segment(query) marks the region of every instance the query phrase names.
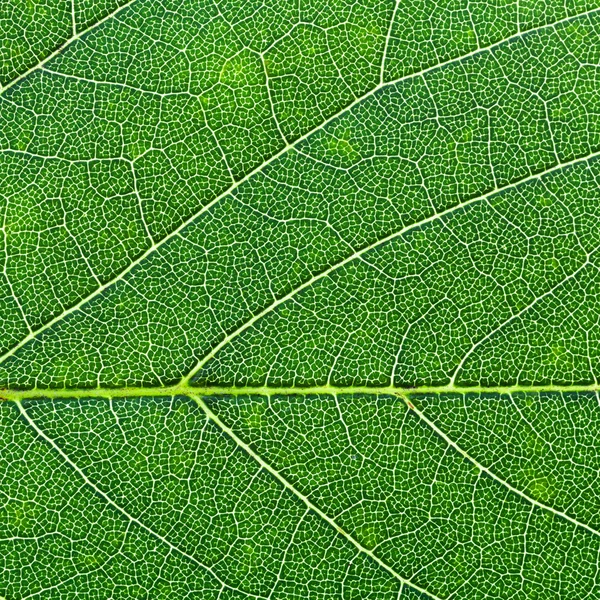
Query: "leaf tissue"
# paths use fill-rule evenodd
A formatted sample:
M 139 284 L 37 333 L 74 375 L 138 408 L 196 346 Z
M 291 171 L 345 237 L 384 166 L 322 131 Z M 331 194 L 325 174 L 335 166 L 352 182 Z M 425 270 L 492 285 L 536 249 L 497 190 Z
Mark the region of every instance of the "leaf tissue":
M 128 0 L 2 0 L 0 15 L 0 590 L 1 599 L 412 600 L 592 600 L 600 598 L 600 8 L 598 0 Z

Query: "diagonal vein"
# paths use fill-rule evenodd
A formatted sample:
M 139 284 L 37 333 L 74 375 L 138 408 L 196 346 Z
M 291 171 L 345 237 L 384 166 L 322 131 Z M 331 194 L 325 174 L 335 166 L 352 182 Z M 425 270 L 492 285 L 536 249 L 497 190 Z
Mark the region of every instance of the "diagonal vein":
M 191 397 L 203 411 L 208 419 L 214 423 L 263 469 L 271 475 L 305 505 L 308 509 L 316 514 L 357 549 L 359 553 L 366 555 L 384 570 L 391 575 L 403 585 L 409 586 L 433 600 L 441 600 L 440 598 L 423 588 L 403 577 L 373 552 L 365 547 L 346 531 L 339 526 L 334 519 L 330 517 L 310 500 L 311 499 L 301 492 L 272 466 L 268 463 L 247 444 L 212 411 L 198 395 L 191 395 Z
M 459 376 L 467 361 L 475 352 L 479 348 L 511 323 L 515 321 L 534 308 L 540 302 L 553 294 L 569 281 L 575 278 L 587 267 L 591 264 L 590 260 L 592 255 L 600 250 L 600 246 L 597 246 L 588 253 L 585 261 L 576 269 L 571 273 L 559 281 L 549 289 L 535 298 L 526 306 L 503 321 L 474 343 L 464 354 L 455 368 L 450 380 L 450 384 L 453 385 Z
M 14 86 L 32 73 L 41 68 L 51 60 L 60 54 L 68 47 L 85 35 L 111 19 L 134 3 L 137 0 L 130 0 L 122 5 L 93 24 L 77 33 L 75 31 L 75 26 L 73 25 L 74 35 L 62 43 L 59 47 L 36 64 L 13 79 L 3 86 L 0 86 L 0 96 L 7 90 Z
M 243 591 L 226 583 L 215 573 L 211 567 L 201 562 L 195 557 L 175 545 L 170 541 L 134 516 L 130 514 L 92 481 L 85 473 L 65 452 L 59 445 L 42 430 L 26 411 L 21 402 L 17 402 L 17 406 L 23 418 L 39 437 L 52 447 L 60 456 L 71 469 L 75 471 L 78 475 L 93 492 L 102 498 L 108 504 L 130 522 L 133 523 L 167 546 L 170 550 L 182 556 L 207 572 L 223 587 L 237 592 L 244 593 Z
M 600 9 L 592 9 L 530 30 L 525 33 L 519 33 L 463 55 L 436 64 L 414 73 L 409 74 L 388 82 L 381 82 L 346 106 L 326 119 L 317 126 L 283 147 L 276 153 L 248 173 L 185 220 L 180 225 L 158 241 L 153 244 L 112 278 L 76 303 L 30 333 L 0 356 L 0 364 L 41 333 L 77 310 L 123 278 L 152 253 L 178 235 L 192 222 L 255 175 L 302 142 L 331 123 L 380 90 L 397 84 L 403 81 L 412 79 L 465 60 L 473 56 L 489 52 L 502 45 L 519 39 L 534 32 L 550 28 L 600 12 Z M 88 31 L 106 21 L 137 0 L 130 1 L 91 27 L 72 38 L 58 50 L 2 89 L 0 93 L 13 85 L 44 65 L 66 47 L 78 39 Z M 454 206 L 459 209 L 464 203 Z M 510 185 L 515 185 L 520 182 L 516 182 Z M 440 213 L 436 218 L 444 214 Z
M 392 12 L 392 14 L 387 32 L 385 40 L 383 52 L 380 69 L 380 84 L 384 84 L 386 63 L 389 45 L 391 40 L 393 28 L 400 2 L 400 0 L 395 0 L 394 6 Z
M 401 397 L 409 409 L 416 415 L 443 440 L 467 460 L 491 478 L 513 493 L 519 496 L 534 506 L 561 518 L 597 536 L 600 536 L 600 532 L 588 525 L 570 516 L 566 513 L 558 510 L 531 497 L 505 480 L 471 456 L 444 432 L 411 402 L 408 396 L 403 394 L 395 394 Z
M 457 204 L 443 211 L 434 214 L 420 221 L 408 225 L 401 229 L 362 248 L 309 279 L 272 303 L 237 328 L 228 335 L 197 363 L 189 373 L 182 379 L 182 383 L 188 383 L 197 372 L 225 346 L 263 317 L 274 310 L 280 305 L 320 280 L 328 276 L 345 265 L 361 257 L 368 252 L 413 230 L 448 216 L 475 203 L 483 201 L 497 194 L 533 180 L 539 179 L 553 172 L 581 162 L 588 161 L 600 156 L 600 150 L 587 156 L 563 163 L 558 164 L 544 171 L 529 176 L 520 180 Z M 550 293 L 556 288 L 563 284 L 563 279 L 560 283 L 535 301 L 536 302 Z M 566 278 L 570 279 L 575 273 Z

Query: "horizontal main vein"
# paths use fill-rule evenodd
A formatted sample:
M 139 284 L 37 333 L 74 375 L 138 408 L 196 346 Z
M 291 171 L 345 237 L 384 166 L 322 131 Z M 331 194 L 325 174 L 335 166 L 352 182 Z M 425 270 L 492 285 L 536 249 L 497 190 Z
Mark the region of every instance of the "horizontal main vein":
M 446 434 L 432 421 L 427 417 L 405 397 L 401 395 L 410 410 L 414 413 L 431 429 L 450 446 L 466 459 L 491 478 L 513 493 L 519 496 L 536 507 L 549 512 L 577 526 L 582 528 L 595 535 L 600 536 L 600 532 L 588 525 L 570 516 L 566 513 L 558 510 L 531 497 L 496 474 L 473 457 Z
M 311 501 L 309 497 L 302 493 L 259 455 L 247 444 L 212 411 L 200 397 L 192 395 L 193 399 L 203 411 L 208 419 L 213 422 L 262 468 L 276 479 L 311 511 L 317 515 L 356 548 L 359 553 L 366 555 L 379 566 L 403 584 L 411 587 L 434 600 L 442 600 L 432 593 L 403 577 L 373 552 L 365 547 L 349 533 L 342 528 L 339 524 Z
M 52 59 L 62 53 L 65 49 L 83 36 L 101 25 L 112 18 L 135 2 L 137 0 L 130 0 L 122 5 L 93 24 L 77 33 L 63 42 L 59 47 L 35 65 L 19 75 L 0 88 L 0 96 L 6 91 L 31 74 L 42 67 Z
M 29 399 L 115 398 L 140 397 L 204 396 L 235 396 L 258 395 L 270 396 L 281 395 L 351 395 L 355 394 L 372 395 L 397 395 L 410 396 L 424 394 L 506 394 L 529 393 L 541 394 L 546 393 L 600 393 L 600 382 L 589 384 L 549 384 L 527 385 L 466 386 L 448 384 L 412 386 L 389 385 L 385 386 L 344 386 L 326 385 L 304 386 L 198 386 L 191 384 L 179 384 L 171 386 L 151 387 L 101 387 L 97 388 L 31 389 L 0 389 L 0 400 L 11 401 L 19 401 Z
M 581 162 L 588 161 L 600 155 L 600 150 L 586 156 L 563 163 L 557 165 L 481 195 L 459 203 L 447 209 L 405 227 L 362 248 L 309 279 L 272 303 L 244 323 L 228 335 L 197 363 L 193 368 L 182 380 L 185 384 L 211 359 L 225 346 L 260 319 L 274 310 L 279 306 L 316 282 L 328 276 L 340 268 L 378 247 L 413 230 L 443 218 L 459 210 L 475 203 L 480 202 L 512 188 L 540 178 L 553 172 Z
M 409 74 L 388 82 L 380 83 L 345 107 L 333 114 L 316 127 L 302 135 L 294 141 L 284 146 L 276 153 L 260 165 L 256 167 L 185 220 L 176 228 L 160 240 L 152 245 L 125 268 L 104 284 L 100 286 L 76 303 L 30 333 L 0 356 L 0 364 L 37 336 L 77 310 L 110 287 L 122 279 L 156 250 L 178 235 L 196 219 L 229 194 L 273 162 L 311 136 L 374 94 L 381 89 L 395 85 L 403 81 L 418 77 L 491 50 L 536 31 L 555 27 L 563 23 L 568 22 L 596 13 L 600 13 L 600 9 L 594 9 L 535 28 L 523 33 L 521 32 L 485 47 L 431 66 L 417 72 Z M 43 65 L 65 47 L 63 47 L 23 75 L 21 79 Z M 124 5 L 96 24 L 97 26 L 136 1 L 131 0 L 128 4 Z M 92 27 L 78 34 L 79 38 Z
M 42 430 L 27 412 L 21 403 L 18 403 L 19 410 L 23 418 L 39 437 L 52 447 L 71 469 L 75 471 L 78 475 L 93 492 L 102 498 L 105 502 L 131 522 L 134 523 L 149 534 L 163 543 L 172 551 L 183 556 L 210 574 L 222 587 L 234 591 L 241 592 L 243 591 L 228 584 L 221 580 L 215 572 L 207 565 L 201 562 L 196 558 L 175 545 L 166 538 L 158 533 L 134 516 L 130 514 L 93 482 L 89 478 L 81 468 L 75 463 L 71 459 L 59 445 Z

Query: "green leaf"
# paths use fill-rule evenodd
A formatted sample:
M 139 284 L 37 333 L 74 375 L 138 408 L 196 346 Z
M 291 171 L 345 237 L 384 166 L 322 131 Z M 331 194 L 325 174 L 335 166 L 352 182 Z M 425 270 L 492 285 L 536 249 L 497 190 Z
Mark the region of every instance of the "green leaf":
M 600 295 L 600 3 L 550 0 L 409 2 L 374 0 L 219 2 L 192 0 L 8 0 L 0 9 L 0 597 L 6 600 L 92 598 L 484 600 L 600 598 L 600 464 Z

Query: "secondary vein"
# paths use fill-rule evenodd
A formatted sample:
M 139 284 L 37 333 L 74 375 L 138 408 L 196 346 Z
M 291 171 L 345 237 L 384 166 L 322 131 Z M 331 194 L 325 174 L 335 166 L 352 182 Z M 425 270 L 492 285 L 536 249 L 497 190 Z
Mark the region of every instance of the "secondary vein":
M 158 533 L 134 516 L 130 514 L 122 507 L 118 504 L 104 491 L 93 482 L 86 474 L 65 452 L 56 442 L 43 431 L 31 417 L 19 401 L 18 408 L 23 418 L 39 437 L 52 447 L 71 469 L 75 471 L 78 475 L 93 492 L 99 496 L 114 509 L 128 520 L 147 532 L 153 537 L 165 544 L 169 549 L 181 555 L 206 571 L 223 587 L 243 594 L 243 591 L 224 582 L 214 571 L 211 567 L 201 562 L 197 558 L 175 545 L 166 538 Z
M 515 487 L 471 456 L 461 447 L 445 433 L 407 398 L 401 395 L 410 410 L 416 415 L 443 440 L 466 459 L 491 478 L 509 490 L 533 505 L 566 520 L 575 525 L 582 528 L 595 535 L 600 536 L 600 532 L 588 525 L 570 516 L 566 513 L 555 509 L 548 505 L 538 501 L 528 495 L 524 492 Z
M 213 422 L 247 454 L 266 471 L 275 478 L 310 510 L 316 514 L 335 530 L 340 535 L 350 542 L 361 554 L 365 554 L 387 572 L 404 585 L 408 585 L 421 593 L 426 595 L 433 600 L 441 600 L 440 598 L 402 576 L 373 552 L 365 547 L 346 531 L 332 518 L 310 500 L 310 498 L 299 490 L 268 463 L 247 444 L 212 411 L 200 397 L 192 395 L 193 399 L 203 411 L 208 419 Z
M 46 64 L 55 57 L 62 53 L 68 47 L 78 40 L 84 35 L 93 30 L 112 18 L 135 2 L 137 0 L 130 0 L 122 5 L 92 25 L 75 33 L 74 8 L 73 9 L 73 22 L 72 24 L 74 35 L 61 44 L 58 48 L 44 58 L 36 64 L 13 79 L 3 86 L 0 86 L 0 97 L 6 91 Z
M 361 257 L 368 252 L 413 230 L 448 216 L 459 210 L 515 187 L 540 178 L 553 172 L 581 162 L 588 161 L 600 155 L 600 150 L 587 156 L 553 166 L 549 169 L 534 174 L 517 181 L 457 204 L 445 210 L 406 226 L 400 230 L 378 240 L 362 248 L 309 279 L 272 303 L 244 323 L 228 335 L 197 363 L 187 375 L 181 380 L 185 383 L 189 382 L 197 372 L 225 346 L 260 319 L 297 294 L 352 261 Z M 535 302 L 545 296 L 564 283 L 563 280 L 548 292 L 537 298 Z M 465 356 L 459 367 L 458 371 L 470 353 Z M 572 278 L 576 274 L 571 274 L 566 279 Z
M 345 107 L 333 114 L 316 127 L 284 146 L 276 153 L 260 165 L 256 167 L 186 219 L 176 228 L 149 247 L 126 267 L 105 283 L 94 290 L 79 301 L 25 336 L 0 356 L 0 364 L 41 333 L 50 328 L 70 314 L 76 311 L 124 277 L 156 250 L 178 235 L 191 223 L 240 186 L 273 162 L 308 138 L 328 125 L 380 90 L 410 79 L 421 76 L 485 52 L 489 52 L 502 45 L 521 38 L 524 34 L 519 33 L 471 52 L 428 67 L 418 72 L 409 74 L 388 82 L 380 83 Z M 87 30 L 83 30 L 62 47 L 1 90 L 0 95 L 18 81 L 45 64 L 70 44 L 90 30 L 104 22 L 136 1 L 131 0 Z M 536 31 L 551 28 L 596 13 L 600 13 L 600 9 L 594 9 L 529 30 L 526 34 L 531 34 Z M 585 160 L 593 155 L 575 160 Z M 460 208 L 460 203 L 453 208 Z M 517 185 L 521 181 L 510 184 Z M 443 215 L 446 211 L 435 217 Z

